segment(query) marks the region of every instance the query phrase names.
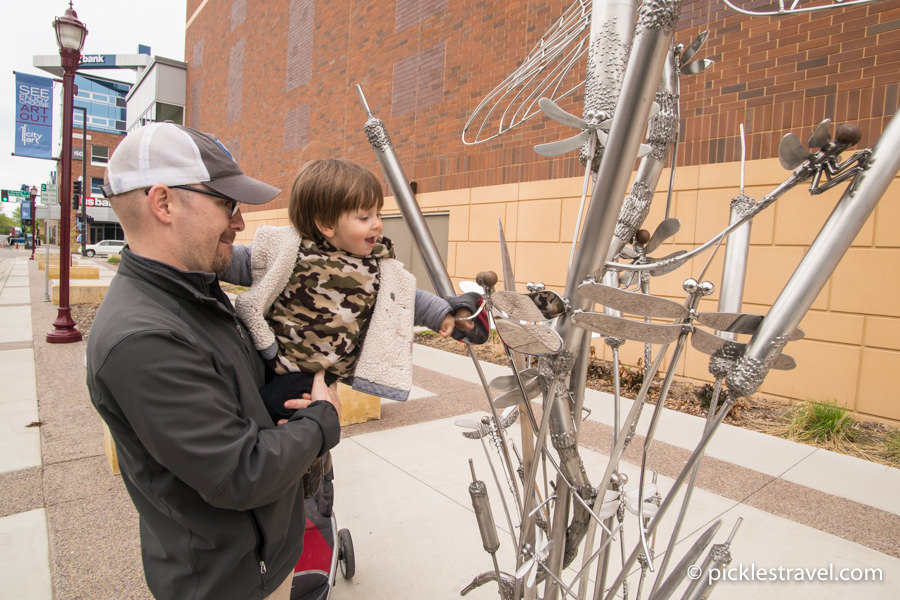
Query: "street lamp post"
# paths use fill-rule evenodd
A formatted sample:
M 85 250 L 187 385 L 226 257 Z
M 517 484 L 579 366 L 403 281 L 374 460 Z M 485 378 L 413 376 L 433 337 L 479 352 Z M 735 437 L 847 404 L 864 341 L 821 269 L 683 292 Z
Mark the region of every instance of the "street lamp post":
M 36 218 L 35 209 L 35 198 L 38 192 L 37 186 L 32 185 L 29 191 L 30 195 L 31 226 L 32 240 L 32 250 L 30 260 L 34 260 L 36 242 L 37 242 Z
M 86 143 L 87 108 L 74 106 L 73 110 L 81 111 L 82 115 L 82 191 L 81 199 L 82 221 L 82 240 L 80 248 L 80 252 L 82 256 L 86 256 L 86 247 L 89 242 L 88 235 L 88 224 L 86 199 L 88 195 L 88 183 L 86 175 L 86 164 L 88 153 Z M 76 220 L 78 218 L 76 213 Z
M 60 180 L 59 190 L 62 198 L 70 198 L 72 191 L 72 150 L 74 91 L 74 77 L 81 58 L 81 51 L 87 31 L 86 26 L 78 19 L 70 1 L 70 5 L 63 16 L 56 18 L 53 24 L 64 73 L 63 78 L 63 123 Z M 70 242 L 71 236 L 71 202 L 61 201 L 60 206 L 60 270 L 58 315 L 53 324 L 54 329 L 47 333 L 46 341 L 50 343 L 67 343 L 81 341 L 83 337 L 72 318 L 69 303 L 69 280 L 71 256 Z

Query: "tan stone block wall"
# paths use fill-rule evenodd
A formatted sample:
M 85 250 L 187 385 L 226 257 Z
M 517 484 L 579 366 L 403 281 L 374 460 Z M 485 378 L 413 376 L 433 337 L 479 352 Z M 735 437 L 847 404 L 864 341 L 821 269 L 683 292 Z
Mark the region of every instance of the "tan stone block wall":
M 760 394 L 798 400 L 835 401 L 865 415 L 900 421 L 900 406 L 892 379 L 900 363 L 900 235 L 891 225 L 900 218 L 900 178 L 896 179 L 801 323 L 807 337 L 787 345 L 785 352 L 796 359 L 798 367 L 790 371 L 772 371 L 760 389 Z M 580 201 L 582 177 L 499 185 L 446 192 L 423 193 L 416 196 L 424 212 L 449 212 L 448 271 L 454 284 L 475 278 L 479 271 L 492 270 L 501 275 L 497 220 L 502 222 L 519 290 L 533 280 L 561 293 L 564 289 L 572 237 Z M 765 314 L 783 288 L 842 193 L 842 188 L 812 197 L 804 185 L 789 192 L 753 220 L 744 295 L 743 312 Z M 678 233 L 655 252 L 659 256 L 700 245 L 727 226 L 730 200 L 738 191 L 740 171 L 736 162 L 677 169 L 670 214 L 683 222 Z M 696 277 L 706 268 L 705 279 L 720 285 L 725 247 L 711 258 L 710 250 L 696 257 L 680 269 L 652 280 L 651 293 L 679 301 L 685 297 L 682 284 L 686 277 Z M 745 194 L 759 201 L 788 175 L 775 158 L 748 162 L 746 167 Z M 237 241 L 249 241 L 260 224 L 288 224 L 286 209 L 251 212 L 244 216 L 246 228 Z M 695 380 L 709 381 L 708 357 L 689 348 L 676 373 Z M 664 170 L 646 226 L 651 232 L 665 216 L 666 191 L 670 174 Z M 643 347 L 633 341 L 620 348 L 620 359 L 633 366 L 644 360 Z M 700 311 L 717 311 L 718 289 L 700 304 Z M 599 356 L 609 360 L 611 353 L 599 337 L 594 344 Z M 399 214 L 392 197 L 386 199 L 384 214 Z

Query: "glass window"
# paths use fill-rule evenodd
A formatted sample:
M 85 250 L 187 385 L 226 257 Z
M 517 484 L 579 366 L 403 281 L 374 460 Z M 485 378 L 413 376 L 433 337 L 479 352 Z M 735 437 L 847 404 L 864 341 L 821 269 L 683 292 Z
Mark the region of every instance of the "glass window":
M 89 130 L 102 131 L 121 134 L 125 133 L 124 122 L 126 118 L 125 98 L 130 89 L 130 85 L 100 78 L 76 75 L 75 82 L 78 87 L 77 104 L 86 107 L 88 112 L 87 125 Z M 80 123 L 80 115 L 76 114 L 76 124 Z
M 183 107 L 160 102 L 156 103 L 156 122 L 171 121 L 177 124 L 183 124 L 183 117 L 184 111 Z
M 108 147 L 105 146 L 91 145 L 91 165 L 98 166 L 106 165 L 108 162 L 109 151 Z
M 103 184 L 103 177 L 91 177 L 91 196 L 95 198 L 102 198 L 103 196 L 101 189 L 101 185 Z

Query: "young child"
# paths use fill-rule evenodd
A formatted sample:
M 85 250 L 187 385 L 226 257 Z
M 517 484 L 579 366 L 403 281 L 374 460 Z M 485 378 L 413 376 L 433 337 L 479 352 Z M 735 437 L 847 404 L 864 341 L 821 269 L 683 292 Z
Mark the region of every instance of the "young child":
M 383 397 L 405 401 L 412 385 L 412 342 L 414 325 L 424 325 L 443 335 L 478 343 L 486 341 L 489 329 L 483 314 L 469 321 L 481 300 L 475 293 L 445 299 L 415 288 L 415 278 L 395 259 L 391 241 L 383 237 L 380 213 L 384 201 L 381 187 L 375 176 L 365 168 L 349 161 L 331 159 L 314 161 L 303 168 L 293 183 L 288 209 L 292 227 L 260 227 L 250 247 L 235 246 L 232 265 L 222 278 L 227 281 L 238 281 L 234 274 L 244 272 L 249 261 L 252 286 L 236 298 L 235 309 L 253 337 L 256 346 L 275 373 L 260 392 L 275 421 L 291 416 L 282 404 L 309 391 L 314 373 L 324 369 L 328 385 L 339 379 L 348 379 L 357 390 Z

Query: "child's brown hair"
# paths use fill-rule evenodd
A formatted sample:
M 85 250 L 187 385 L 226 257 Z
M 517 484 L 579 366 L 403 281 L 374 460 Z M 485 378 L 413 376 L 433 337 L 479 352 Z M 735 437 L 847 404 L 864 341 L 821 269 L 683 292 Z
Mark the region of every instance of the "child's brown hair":
M 342 214 L 360 209 L 365 210 L 375 207 L 380 211 L 384 202 L 382 188 L 376 177 L 366 168 L 350 161 L 338 159 L 323 159 L 309 162 L 303 166 L 293 182 L 288 209 L 290 221 L 303 238 L 320 241 L 324 239 L 318 227 L 335 227 Z

